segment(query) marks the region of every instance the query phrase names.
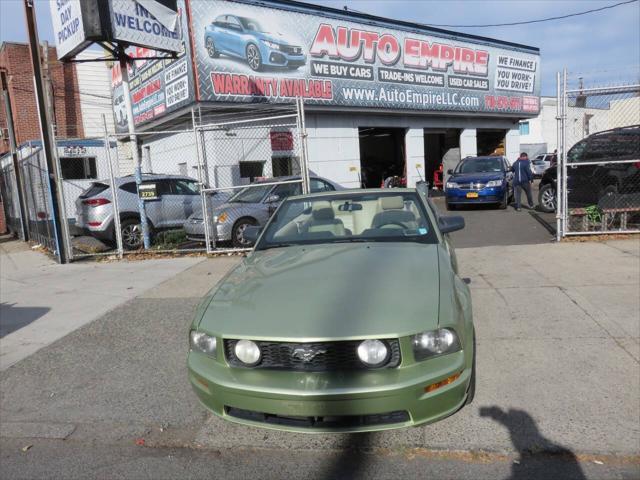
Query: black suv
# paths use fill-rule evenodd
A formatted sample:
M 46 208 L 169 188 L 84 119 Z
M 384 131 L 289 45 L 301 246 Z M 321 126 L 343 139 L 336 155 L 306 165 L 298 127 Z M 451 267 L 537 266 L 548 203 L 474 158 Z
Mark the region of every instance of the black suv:
M 591 135 L 575 144 L 567 154 L 567 187 L 569 192 L 568 201 L 569 208 L 579 208 L 597 204 L 606 195 L 623 195 L 640 193 L 640 125 L 636 125 L 599 132 Z M 556 194 L 557 166 L 553 166 L 546 170 L 540 182 L 538 202 L 541 210 L 552 213 L 556 208 Z M 636 162 L 612 163 L 623 160 L 636 160 Z M 581 163 L 585 165 L 571 165 Z

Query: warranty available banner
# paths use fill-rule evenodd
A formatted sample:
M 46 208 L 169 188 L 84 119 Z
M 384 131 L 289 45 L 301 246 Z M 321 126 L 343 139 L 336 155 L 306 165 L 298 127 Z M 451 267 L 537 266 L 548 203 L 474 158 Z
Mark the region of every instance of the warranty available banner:
M 248 102 L 257 101 L 286 102 L 300 95 L 309 103 L 340 106 L 478 112 L 505 112 L 532 115 L 539 112 L 540 72 L 539 55 L 523 49 L 498 48 L 494 45 L 475 43 L 456 37 L 439 37 L 312 14 L 222 0 L 190 2 L 192 36 L 200 101 Z

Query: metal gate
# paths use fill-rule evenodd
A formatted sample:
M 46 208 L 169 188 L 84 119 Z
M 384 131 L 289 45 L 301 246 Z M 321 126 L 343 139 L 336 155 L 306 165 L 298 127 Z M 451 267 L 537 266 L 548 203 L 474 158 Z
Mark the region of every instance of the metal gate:
M 571 78 L 565 69 L 562 75 L 558 73 L 558 142 L 560 146 L 557 173 L 557 205 L 558 239 L 570 235 L 585 235 L 640 232 L 640 84 L 585 87 L 583 79 Z

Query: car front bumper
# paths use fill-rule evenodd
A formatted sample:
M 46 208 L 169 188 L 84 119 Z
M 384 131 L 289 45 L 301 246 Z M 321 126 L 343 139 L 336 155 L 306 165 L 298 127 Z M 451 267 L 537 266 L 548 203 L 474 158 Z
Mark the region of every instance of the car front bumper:
M 194 390 L 203 405 L 220 417 L 238 423 L 281 430 L 309 432 L 359 432 L 383 430 L 411 426 L 438 421 L 454 413 L 464 405 L 471 376 L 472 353 L 462 351 L 398 368 L 351 372 L 300 372 L 235 368 L 196 352 L 190 352 L 188 359 L 189 377 Z M 425 387 L 459 373 L 459 377 L 451 383 L 426 394 Z M 325 419 L 350 419 L 332 424 Z
M 505 187 L 486 187 L 480 190 L 470 190 L 454 188 L 450 188 L 446 190 L 446 201 L 450 204 L 466 204 L 489 203 L 500 203 L 504 200 Z M 477 197 L 469 197 L 470 192 L 472 194 L 477 194 Z
M 298 67 L 306 64 L 307 59 L 305 54 L 295 54 L 282 51 L 263 46 L 262 56 L 264 64 L 269 66 L 292 67 Z
M 198 241 L 205 242 L 205 236 L 204 221 L 200 219 L 195 220 L 187 220 L 183 225 L 187 238 L 192 241 Z M 216 241 L 229 241 L 231 238 L 231 228 L 230 224 L 224 223 L 216 225 L 217 229 Z

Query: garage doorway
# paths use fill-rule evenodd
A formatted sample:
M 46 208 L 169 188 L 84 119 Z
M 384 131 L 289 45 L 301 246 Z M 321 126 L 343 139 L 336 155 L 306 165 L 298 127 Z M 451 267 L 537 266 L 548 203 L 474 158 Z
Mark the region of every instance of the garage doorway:
M 453 169 L 460 160 L 460 129 L 424 129 L 425 174 L 430 188 L 442 189 L 446 170 L 450 168 Z
M 406 128 L 388 128 L 360 127 L 359 132 L 359 139 L 361 174 L 361 187 L 366 188 L 379 188 L 386 178 L 396 176 L 403 179 L 406 175 L 405 140 Z
M 478 129 L 476 134 L 477 136 L 477 155 L 480 156 L 501 155 L 505 155 L 505 144 L 506 130 L 488 130 Z

